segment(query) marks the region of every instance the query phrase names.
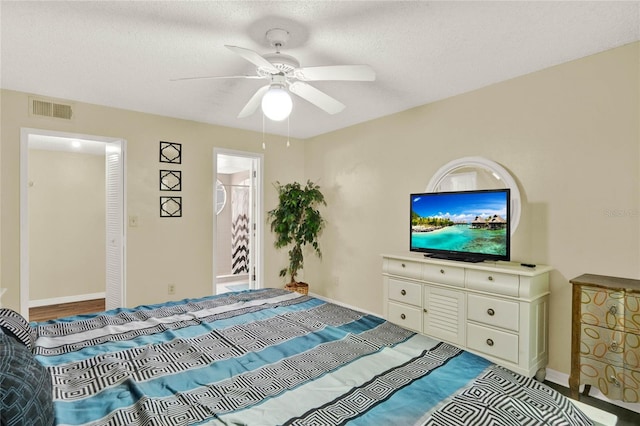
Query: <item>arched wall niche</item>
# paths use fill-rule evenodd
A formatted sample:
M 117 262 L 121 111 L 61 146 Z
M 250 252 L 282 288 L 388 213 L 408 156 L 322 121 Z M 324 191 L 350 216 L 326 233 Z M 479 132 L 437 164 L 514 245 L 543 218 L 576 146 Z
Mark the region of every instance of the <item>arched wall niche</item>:
M 464 157 L 452 161 L 441 167 L 433 176 L 427 185 L 426 192 L 433 192 L 473 190 L 505 188 L 510 188 L 511 202 L 511 216 L 510 231 L 512 236 L 516 230 L 520 220 L 521 208 L 521 200 L 519 188 L 515 180 L 507 170 L 499 164 L 483 157 Z

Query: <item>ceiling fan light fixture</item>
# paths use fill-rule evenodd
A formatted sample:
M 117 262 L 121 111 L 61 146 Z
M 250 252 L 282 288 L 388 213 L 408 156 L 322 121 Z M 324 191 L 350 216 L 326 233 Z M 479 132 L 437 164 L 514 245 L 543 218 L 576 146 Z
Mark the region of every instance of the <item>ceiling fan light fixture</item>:
M 264 96 L 263 96 L 261 104 L 264 115 L 272 121 L 281 121 L 287 118 L 290 114 L 292 110 L 292 100 L 287 90 L 279 86 L 275 86 L 270 88 Z

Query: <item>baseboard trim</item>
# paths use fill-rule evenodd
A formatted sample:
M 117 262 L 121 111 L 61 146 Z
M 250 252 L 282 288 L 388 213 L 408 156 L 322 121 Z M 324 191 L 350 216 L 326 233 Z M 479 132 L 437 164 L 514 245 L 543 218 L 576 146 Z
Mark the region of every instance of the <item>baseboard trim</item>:
M 101 299 L 106 299 L 106 295 L 105 291 L 100 293 L 85 294 L 79 295 L 69 296 L 53 298 L 32 300 L 29 301 L 29 308 L 45 306 L 68 303 L 78 302 L 90 300 Z
M 321 300 L 335 304 L 343 307 L 365 313 L 366 314 L 382 318 L 382 316 L 378 314 L 364 310 L 364 309 L 351 305 L 338 301 L 334 299 L 323 296 L 310 292 L 309 291 L 309 296 L 311 296 Z

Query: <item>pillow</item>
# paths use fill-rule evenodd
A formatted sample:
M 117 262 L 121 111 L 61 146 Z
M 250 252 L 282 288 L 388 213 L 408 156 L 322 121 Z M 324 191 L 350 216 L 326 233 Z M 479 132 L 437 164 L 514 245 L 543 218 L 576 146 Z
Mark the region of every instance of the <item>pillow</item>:
M 45 367 L 37 361 L 32 353 L 26 346 L 7 334 L 0 334 L 0 424 L 8 426 L 28 425 L 39 426 L 54 425 L 53 393 L 51 377 Z
M 29 325 L 28 321 L 17 312 L 7 308 L 0 308 L 0 328 L 6 334 L 12 336 L 22 343 L 31 351 L 33 350 L 36 338 L 36 331 Z

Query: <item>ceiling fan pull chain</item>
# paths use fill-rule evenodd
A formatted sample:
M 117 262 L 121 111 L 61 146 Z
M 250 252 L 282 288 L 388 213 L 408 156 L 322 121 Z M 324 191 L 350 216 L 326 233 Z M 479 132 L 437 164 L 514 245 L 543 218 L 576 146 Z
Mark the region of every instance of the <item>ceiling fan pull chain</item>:
M 288 149 L 290 146 L 289 135 L 290 137 L 290 116 L 288 116 L 287 119 L 287 141 L 286 145 Z
M 262 117 L 262 149 L 264 150 L 266 149 L 265 136 L 265 116 L 263 112 Z

